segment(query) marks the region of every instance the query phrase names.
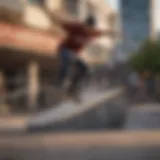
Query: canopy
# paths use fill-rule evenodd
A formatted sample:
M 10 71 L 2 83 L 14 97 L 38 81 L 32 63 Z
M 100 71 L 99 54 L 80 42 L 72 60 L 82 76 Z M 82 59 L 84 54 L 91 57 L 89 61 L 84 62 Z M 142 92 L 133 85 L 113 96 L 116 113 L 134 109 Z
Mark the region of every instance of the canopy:
M 41 55 L 50 56 L 54 56 L 55 53 L 56 55 L 56 51 L 59 46 L 63 40 L 63 38 L 62 37 L 58 35 L 54 35 L 54 36 L 47 32 L 42 30 L 37 30 L 33 29 L 20 25 L 14 25 L 6 23 L 0 22 L 0 47 L 13 48 L 17 48 L 26 51 L 33 51 L 33 52 Z

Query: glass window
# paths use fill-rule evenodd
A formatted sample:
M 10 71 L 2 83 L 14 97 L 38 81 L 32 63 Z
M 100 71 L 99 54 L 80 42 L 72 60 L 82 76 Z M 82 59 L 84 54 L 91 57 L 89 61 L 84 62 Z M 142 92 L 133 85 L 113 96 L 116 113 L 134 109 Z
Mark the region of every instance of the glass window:
M 77 15 L 78 13 L 78 1 L 80 0 L 64 0 L 65 8 L 69 13 L 73 15 Z
M 44 5 L 45 4 L 45 0 L 28 0 L 29 2 L 30 3 L 35 4 Z

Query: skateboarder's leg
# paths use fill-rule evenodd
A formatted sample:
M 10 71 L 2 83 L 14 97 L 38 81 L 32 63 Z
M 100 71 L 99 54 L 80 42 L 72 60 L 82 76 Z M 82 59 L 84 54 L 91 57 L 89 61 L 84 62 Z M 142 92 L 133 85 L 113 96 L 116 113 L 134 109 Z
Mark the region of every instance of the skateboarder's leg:
M 72 61 L 71 56 L 69 51 L 61 51 L 60 54 L 60 58 L 59 56 L 60 60 L 60 67 L 59 65 L 60 69 L 59 67 L 58 79 L 57 82 L 58 80 L 58 85 L 63 85 L 64 81 L 68 74 L 71 64 Z
M 71 93 L 77 91 L 78 87 L 80 84 L 80 83 L 85 75 L 87 74 L 87 71 L 88 69 L 85 63 L 79 60 L 75 63 L 75 69 L 76 67 L 75 71 L 74 76 L 73 74 L 71 85 L 69 89 L 70 94 Z

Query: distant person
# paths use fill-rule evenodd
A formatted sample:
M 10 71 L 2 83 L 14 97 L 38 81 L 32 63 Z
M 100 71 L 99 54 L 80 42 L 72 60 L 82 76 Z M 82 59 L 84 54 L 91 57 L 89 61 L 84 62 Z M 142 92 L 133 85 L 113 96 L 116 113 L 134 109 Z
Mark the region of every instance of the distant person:
M 128 78 L 129 88 L 130 96 L 135 96 L 138 91 L 139 88 L 140 78 L 138 74 L 138 73 L 133 71 L 133 72 L 130 73 Z
M 150 97 L 153 97 L 155 92 L 155 76 L 152 72 L 151 75 L 150 73 L 146 80 L 146 84 L 147 86 L 146 85 L 148 94 Z
M 110 86 L 114 85 L 115 79 L 115 71 L 116 63 L 112 60 L 110 61 L 109 61 L 107 65 L 108 71 L 108 75 L 109 85 L 112 85 Z

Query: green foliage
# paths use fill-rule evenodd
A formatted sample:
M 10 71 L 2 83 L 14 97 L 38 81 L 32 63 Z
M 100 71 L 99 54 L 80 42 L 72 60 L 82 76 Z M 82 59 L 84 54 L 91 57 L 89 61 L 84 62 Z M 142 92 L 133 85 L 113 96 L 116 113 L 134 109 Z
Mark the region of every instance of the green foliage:
M 154 42 L 148 41 L 144 43 L 137 52 L 133 54 L 130 58 L 130 63 L 134 69 L 138 71 L 139 72 L 148 71 L 156 73 L 160 73 L 160 44 L 156 42 Z

